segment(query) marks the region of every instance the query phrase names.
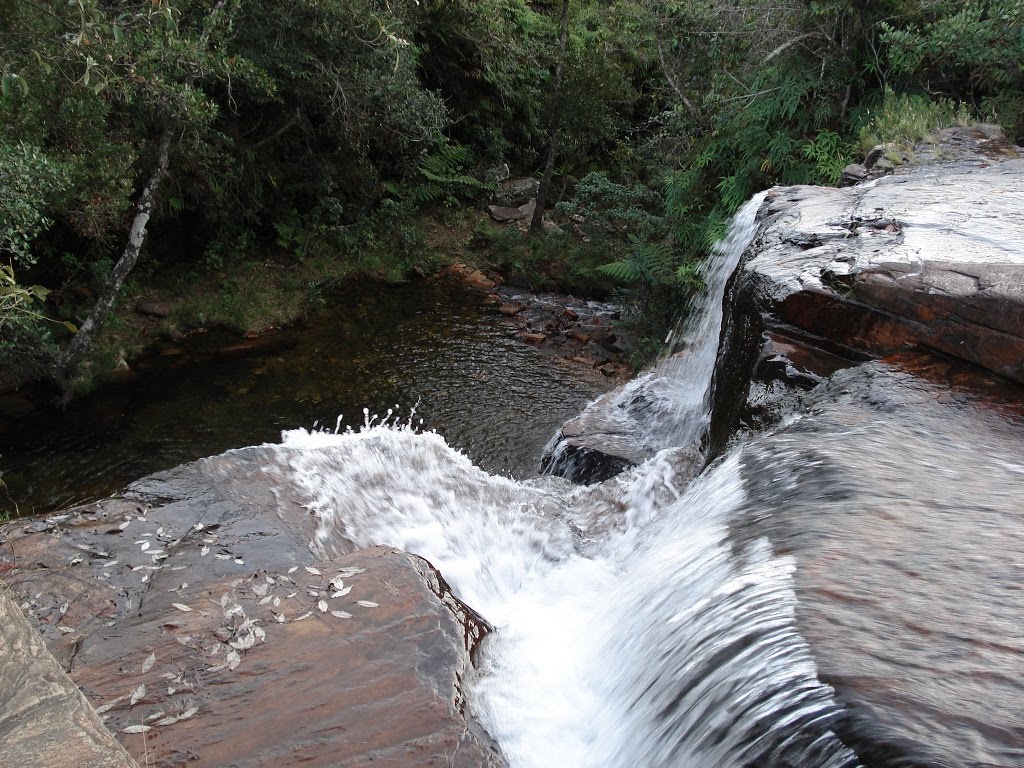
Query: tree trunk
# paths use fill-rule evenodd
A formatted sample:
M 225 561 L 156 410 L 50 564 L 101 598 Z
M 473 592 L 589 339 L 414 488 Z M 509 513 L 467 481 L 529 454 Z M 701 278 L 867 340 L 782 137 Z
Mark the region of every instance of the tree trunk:
M 137 263 L 146 235 L 146 230 L 158 189 L 168 168 L 170 148 L 172 137 L 172 127 L 166 127 L 159 140 L 156 163 L 137 201 L 128 239 L 123 252 L 110 274 L 99 298 L 89 315 L 57 360 L 57 380 L 62 388 L 64 402 L 70 397 L 71 383 L 79 371 L 84 356 L 95 334 L 110 312 L 125 280 Z
M 561 132 L 557 126 L 553 128 L 541 183 L 538 191 L 536 204 L 529 230 L 530 235 L 535 235 L 541 231 L 555 163 L 560 149 L 561 139 Z M 555 68 L 554 95 L 556 103 L 561 95 L 565 60 L 567 50 L 569 7 L 569 0 L 563 0 L 561 10 L 558 46 L 558 55 Z
M 127 242 L 121 256 L 115 265 L 94 307 L 71 341 L 58 357 L 56 365 L 55 378 L 62 391 L 62 402 L 66 403 L 70 398 L 74 379 L 79 372 L 85 355 L 95 335 L 112 309 L 125 280 L 137 264 L 146 236 L 147 227 L 157 193 L 168 168 L 170 148 L 177 121 L 173 116 L 169 116 L 158 143 L 156 162 L 137 200 Z M 218 0 L 207 16 L 200 37 L 200 47 L 204 50 L 208 49 L 210 36 L 228 0 Z M 185 89 L 191 89 L 195 83 L 196 73 L 191 71 L 185 78 Z

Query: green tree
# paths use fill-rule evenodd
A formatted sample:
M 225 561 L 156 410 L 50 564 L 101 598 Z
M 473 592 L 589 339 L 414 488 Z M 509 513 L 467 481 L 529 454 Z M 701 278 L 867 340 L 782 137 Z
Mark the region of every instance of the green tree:
M 926 86 L 931 96 L 970 101 L 983 112 L 996 116 L 1012 136 L 1024 138 L 1024 0 L 941 0 L 937 2 L 912 4 L 915 12 L 883 22 L 881 39 L 888 47 L 888 58 L 895 76 L 902 80 L 901 85 L 914 89 Z

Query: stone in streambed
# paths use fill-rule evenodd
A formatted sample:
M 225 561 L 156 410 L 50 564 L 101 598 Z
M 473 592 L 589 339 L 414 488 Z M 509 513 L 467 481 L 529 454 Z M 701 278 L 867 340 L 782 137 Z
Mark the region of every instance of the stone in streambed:
M 174 312 L 174 303 L 163 301 L 149 300 L 151 301 L 141 301 L 136 304 L 135 311 L 139 314 L 160 318 L 167 318 Z

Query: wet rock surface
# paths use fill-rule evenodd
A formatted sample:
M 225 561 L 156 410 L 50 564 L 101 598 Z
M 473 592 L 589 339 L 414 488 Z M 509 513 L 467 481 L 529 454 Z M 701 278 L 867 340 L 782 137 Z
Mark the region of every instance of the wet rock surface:
M 424 559 L 381 546 L 354 552 L 343 538 L 315 557 L 309 549 L 315 522 L 263 449 L 245 449 L 180 467 L 136 482 L 123 496 L 32 521 L 19 521 L 3 526 L 3 577 L 53 653 L 131 754 L 147 765 L 272 766 L 299 763 L 306 765 L 503 765 L 500 755 L 465 710 L 462 690 L 473 674 L 471 652 L 488 627 L 454 597 L 439 574 Z
M 528 288 L 501 284 L 501 277 L 495 274 L 485 274 L 478 269 L 457 263 L 447 271 L 448 276 L 468 288 L 486 293 L 488 301 L 503 318 L 501 322 L 510 335 L 545 352 L 565 359 L 574 364 L 594 369 L 614 381 L 623 381 L 634 372 L 628 358 L 632 341 L 613 325 L 619 314 L 619 307 L 612 303 L 582 299 L 570 295 L 534 292 Z
M 5 765 L 43 768 L 73 765 L 82 768 L 135 768 L 137 764 L 104 727 L 98 716 L 26 619 L 7 589 L 0 583 L 0 755 Z
M 1024 381 L 1024 247 L 1020 234 L 1024 229 L 1024 161 L 992 131 L 985 128 L 951 130 L 916 151 L 926 164 L 900 167 L 893 175 L 846 188 L 791 187 L 771 189 L 760 214 L 760 232 L 748 252 L 741 278 L 753 284 L 754 302 L 769 328 L 788 328 L 847 358 L 865 354 L 880 357 L 917 345 L 960 359 L 1015 381 Z
M 610 479 L 624 470 L 641 464 L 654 456 L 657 451 L 668 446 L 653 439 L 659 422 L 670 423 L 670 414 L 659 411 L 658 404 L 661 398 L 659 381 L 671 379 L 681 366 L 685 365 L 685 356 L 676 355 L 662 360 L 639 380 L 639 387 L 632 383 L 601 396 L 576 417 L 564 424 L 559 432 L 556 445 L 543 458 L 542 465 L 544 472 L 561 476 L 578 483 L 590 484 Z M 694 476 L 702 466 L 696 446 L 691 445 L 694 465 L 689 477 Z
M 751 443 L 743 458 L 749 501 L 737 538 L 767 536 L 776 550 L 794 558 L 798 627 L 811 648 L 820 678 L 832 685 L 847 713 L 840 734 L 870 766 L 1018 766 L 1024 763 L 1024 733 L 1019 706 L 1024 699 L 1024 637 L 1018 628 L 1024 608 L 1020 579 L 1024 564 L 1019 545 L 1024 529 L 1018 502 L 1024 469 L 1018 461 L 1024 450 L 1020 416 L 993 407 L 985 399 L 948 390 L 886 365 L 872 363 L 840 372 L 805 397 L 804 414 L 795 423 Z

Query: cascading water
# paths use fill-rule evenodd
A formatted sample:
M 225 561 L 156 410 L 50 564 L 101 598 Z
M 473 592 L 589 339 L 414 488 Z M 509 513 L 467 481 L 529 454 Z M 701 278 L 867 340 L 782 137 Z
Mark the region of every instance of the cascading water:
M 698 449 L 711 421 L 712 382 L 723 323 L 722 305 L 728 281 L 757 232 L 756 215 L 767 193 L 760 193 L 747 202 L 736 214 L 726 238 L 715 246 L 711 256 L 702 266 L 699 275 L 706 288 L 692 300 L 683 318 L 671 332 L 667 341 L 672 352 L 650 371 L 621 388 L 591 403 L 546 449 L 544 471 L 586 481 L 592 478 L 603 479 L 605 473 L 592 471 L 580 465 L 580 435 L 595 436 L 598 453 L 623 457 L 631 464 L 664 448 L 686 446 Z
M 441 570 L 458 595 L 498 628 L 485 643 L 483 670 L 473 705 L 513 766 L 730 766 L 761 765 L 848 766 L 856 762 L 830 730 L 837 713 L 828 687 L 818 682 L 808 650 L 793 626 L 794 599 L 788 559 L 773 556 L 763 541 L 733 553 L 728 536 L 729 515 L 746 500 L 735 457 L 715 467 L 682 493 L 672 485 L 676 469 L 672 450 L 608 487 L 578 488 L 551 478 L 522 483 L 485 474 L 435 435 L 378 426 L 358 433 L 333 434 L 289 432 L 280 451 L 309 495 L 320 522 L 315 545 L 325 551 L 343 537 L 361 546 L 387 544 L 421 554 Z M 592 525 L 593 511 L 611 501 L 624 510 L 616 530 Z
M 361 546 L 387 544 L 425 556 L 443 573 L 458 595 L 496 627 L 483 646 L 481 675 L 472 693 L 471 704 L 512 766 L 853 766 L 857 759 L 831 731 L 838 714 L 830 688 L 818 681 L 809 651 L 795 629 L 791 561 L 774 555 L 763 538 L 737 548 L 728 531 L 733 517 L 747 499 L 736 453 L 684 488 L 678 486 L 684 450 L 666 449 L 641 467 L 602 485 L 579 487 L 551 476 L 523 483 L 486 474 L 434 434 L 380 425 L 342 434 L 287 432 L 279 453 L 305 491 L 319 522 L 314 547 L 326 554 L 343 539 Z M 721 290 L 752 235 L 757 200 L 745 207 L 707 280 L 717 295 L 685 334 L 689 354 L 677 363 L 679 380 L 660 396 L 659 410 L 673 409 L 685 441 L 707 427 L 706 400 L 721 320 Z
M 685 318 L 671 333 L 668 340 L 670 349 L 676 350 L 659 369 L 659 385 L 653 391 L 655 402 L 653 417 L 643 426 L 652 433 L 647 439 L 658 448 L 690 445 L 701 439 L 709 424 L 711 405 L 709 401 L 723 321 L 722 305 L 728 281 L 757 232 L 756 215 L 767 193 L 763 192 L 751 198 L 736 214 L 725 239 L 715 245 L 711 256 L 701 267 L 699 275 L 706 289 L 694 299 Z

